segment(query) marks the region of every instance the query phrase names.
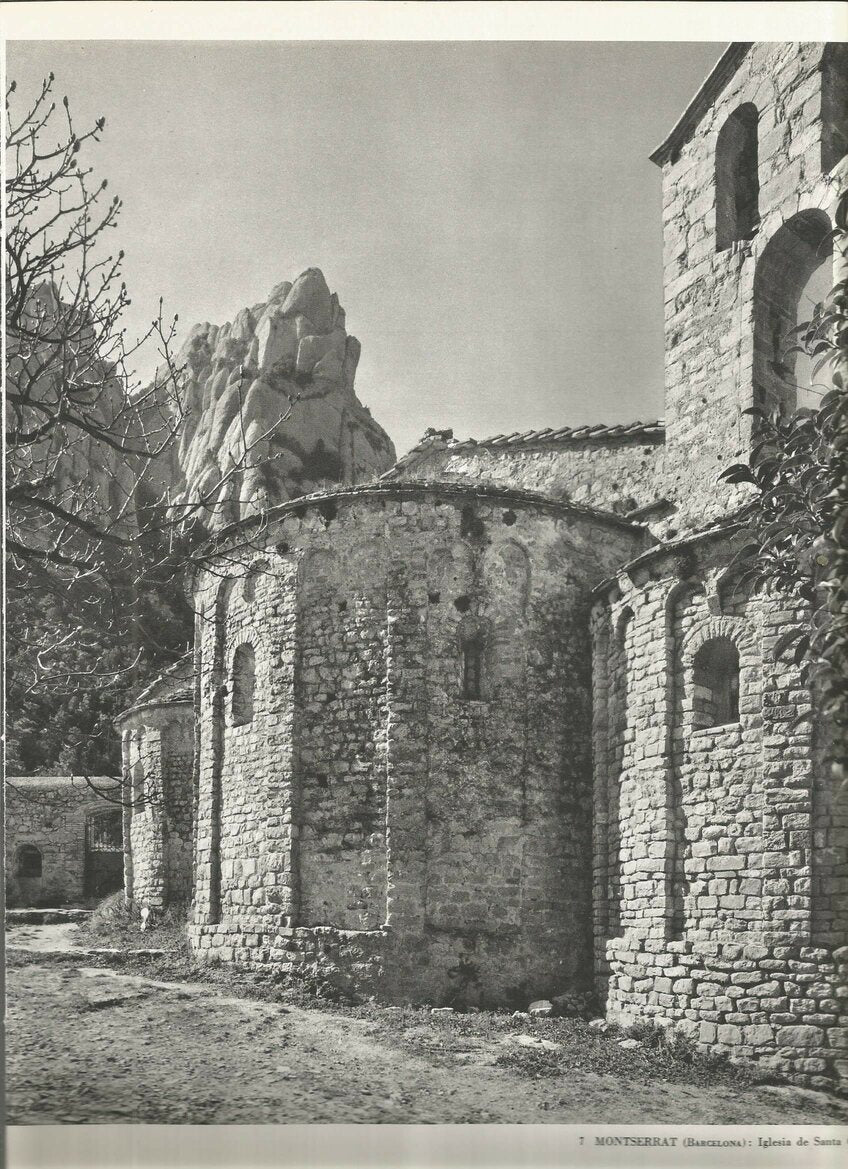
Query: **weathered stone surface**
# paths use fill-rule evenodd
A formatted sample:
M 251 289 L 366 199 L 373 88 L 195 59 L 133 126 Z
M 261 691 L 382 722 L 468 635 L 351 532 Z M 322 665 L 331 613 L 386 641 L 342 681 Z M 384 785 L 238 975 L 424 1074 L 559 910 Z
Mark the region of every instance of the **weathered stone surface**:
M 551 496 L 622 513 L 656 501 L 657 481 L 663 458 L 663 428 L 659 423 L 627 428 L 591 428 L 595 433 L 586 433 L 588 428 L 510 437 L 509 443 L 501 439 L 459 442 L 454 440 L 451 432 L 431 432 L 390 472 L 393 478 L 430 478 L 469 483 L 486 482 L 542 492 Z
M 176 361 L 187 368 L 183 407 L 186 413 L 176 454 L 161 476 L 176 507 L 214 529 L 324 485 L 362 481 L 388 469 L 394 458 L 393 443 L 354 394 L 354 379 L 361 346 L 345 332 L 343 313 L 319 269 L 308 269 L 292 284 L 278 284 L 267 301 L 239 312 L 233 322 L 221 326 L 195 325 Z
M 216 616 L 202 627 L 198 842 L 194 937 L 203 951 L 235 946 L 244 961 L 312 962 L 350 978 L 352 957 L 317 931 L 353 930 L 381 965 L 372 975 L 382 996 L 423 995 L 429 1002 L 495 1000 L 508 994 L 517 954 L 529 981 L 542 992 L 562 989 L 585 960 L 580 923 L 590 910 L 576 899 L 589 845 L 581 820 L 588 796 L 587 720 L 572 717 L 589 702 L 585 671 L 568 667 L 588 651 L 587 633 L 573 607 L 590 581 L 599 581 L 641 534 L 627 524 L 515 494 L 402 483 L 352 491 L 285 506 L 244 563 L 198 577 L 197 607 Z M 232 717 L 234 654 L 249 643 L 255 663 L 252 720 L 239 726 Z M 473 692 L 469 694 L 465 644 L 482 646 Z M 574 814 L 556 812 L 565 791 Z M 546 733 L 552 719 L 561 729 L 554 740 Z
M 122 737 L 122 762 L 124 779 L 123 826 L 125 845 L 124 889 L 127 900 L 136 903 L 142 914 L 142 929 L 146 928 L 149 914 L 168 906 L 186 905 L 191 896 L 193 813 L 192 774 L 194 751 L 194 661 L 189 654 L 140 693 L 134 705 L 116 721 Z
M 788 1027 L 782 1027 L 777 1030 L 776 1041 L 778 1047 L 803 1048 L 820 1046 L 823 1042 L 823 1034 L 819 1027 L 803 1025 Z

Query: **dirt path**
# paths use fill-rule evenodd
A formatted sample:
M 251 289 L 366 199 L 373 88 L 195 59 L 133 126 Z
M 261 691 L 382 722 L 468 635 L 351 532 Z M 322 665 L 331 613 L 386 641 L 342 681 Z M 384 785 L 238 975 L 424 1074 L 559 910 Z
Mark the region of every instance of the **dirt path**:
M 8 969 L 7 1118 L 10 1124 L 81 1123 L 477 1123 L 848 1123 L 848 1104 L 818 1093 L 782 1088 L 738 1088 L 635 1081 L 624 1077 L 575 1070 L 566 1075 L 534 1079 L 514 1068 L 494 1066 L 499 1056 L 522 1042 L 512 1031 L 475 1036 L 448 1034 L 437 1017 L 409 1028 L 389 1025 L 402 1017 L 388 1009 L 373 1019 L 233 997 L 202 984 L 164 982 L 85 965 L 85 957 L 73 962 L 46 961 L 35 956 Z
M 76 949 L 86 949 L 79 940 L 79 927 L 77 923 L 63 922 L 63 923 L 15 925 L 7 931 L 7 944 L 17 949 L 36 953 L 59 952 L 70 952 Z

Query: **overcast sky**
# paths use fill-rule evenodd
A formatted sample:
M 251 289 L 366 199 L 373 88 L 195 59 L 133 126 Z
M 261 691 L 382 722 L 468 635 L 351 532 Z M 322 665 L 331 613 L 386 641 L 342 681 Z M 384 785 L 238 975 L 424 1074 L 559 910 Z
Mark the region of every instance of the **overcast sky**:
M 460 438 L 530 428 L 653 418 L 663 414 L 660 172 L 647 157 L 672 126 L 724 48 L 718 43 L 584 42 L 9 42 L 6 69 L 28 95 L 51 69 L 81 125 L 105 114 L 106 134 L 88 158 L 125 204 L 113 243 L 126 251 L 125 276 L 134 302 L 127 323 L 133 332 L 150 320 L 160 296 L 185 327 L 199 320 L 222 323 L 307 267 L 320 267 L 346 310 L 348 329 L 363 342 L 356 391 L 404 452 L 429 426 L 452 427 Z

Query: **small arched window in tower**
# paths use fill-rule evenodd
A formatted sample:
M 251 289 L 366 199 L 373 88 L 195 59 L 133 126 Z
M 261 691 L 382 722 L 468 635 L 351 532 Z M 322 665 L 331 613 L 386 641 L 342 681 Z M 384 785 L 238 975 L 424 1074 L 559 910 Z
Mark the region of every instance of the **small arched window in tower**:
M 479 634 L 463 639 L 462 646 L 462 673 L 463 695 L 464 699 L 473 701 L 482 699 L 483 642 Z
M 848 43 L 839 42 L 826 45 L 822 61 L 821 96 L 821 167 L 823 173 L 829 173 L 848 152 Z
M 699 648 L 694 659 L 694 704 L 693 727 L 698 729 L 738 722 L 739 716 L 739 656 L 737 648 L 728 638 L 718 637 L 707 642 Z
M 233 660 L 232 683 L 232 722 L 234 726 L 246 725 L 252 721 L 254 712 L 255 664 L 253 647 L 244 643 L 237 648 Z
M 42 874 L 42 854 L 36 846 L 28 844 L 21 847 L 18 854 L 17 876 L 23 878 L 40 878 Z
M 758 137 L 758 111 L 752 103 L 746 103 L 732 113 L 720 130 L 716 145 L 715 162 L 716 250 L 728 249 L 734 242 L 751 238 L 759 222 Z

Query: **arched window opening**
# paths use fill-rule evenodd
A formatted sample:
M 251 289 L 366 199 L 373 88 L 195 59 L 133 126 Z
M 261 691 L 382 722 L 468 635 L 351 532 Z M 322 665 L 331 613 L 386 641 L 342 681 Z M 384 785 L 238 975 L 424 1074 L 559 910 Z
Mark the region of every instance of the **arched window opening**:
M 234 655 L 232 685 L 232 722 L 234 726 L 244 725 L 252 721 L 254 713 L 255 662 L 253 647 L 245 644 L 238 647 Z
M 826 46 L 822 60 L 821 101 L 821 165 L 823 173 L 829 173 L 848 152 L 848 43 L 834 43 Z
M 752 103 L 746 103 L 733 112 L 725 122 L 718 136 L 715 158 L 716 232 L 716 249 L 720 251 L 730 247 L 734 242 L 751 238 L 759 222 L 758 136 L 758 111 Z
M 737 722 L 739 718 L 739 655 L 736 647 L 728 638 L 717 638 L 707 642 L 697 651 L 694 661 L 694 711 L 693 722 L 694 730 Z
M 789 335 L 797 325 L 811 319 L 815 306 L 825 297 L 833 282 L 832 244 L 829 219 L 823 211 L 811 210 L 797 214 L 780 228 L 768 243 L 758 263 L 754 283 L 754 404 L 770 413 L 776 411 L 786 417 L 801 406 L 817 407 L 829 387 L 824 381 L 826 370 L 814 375 L 815 360 L 805 354 L 788 352 L 798 339 Z
M 23 845 L 18 852 L 17 876 L 21 878 L 40 878 L 42 874 L 42 853 L 35 845 Z
M 467 700 L 480 700 L 482 696 L 482 680 L 483 646 L 482 638 L 478 635 L 467 639 L 462 642 L 462 669 L 463 697 Z

